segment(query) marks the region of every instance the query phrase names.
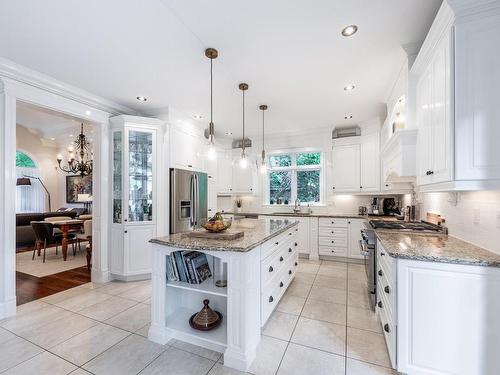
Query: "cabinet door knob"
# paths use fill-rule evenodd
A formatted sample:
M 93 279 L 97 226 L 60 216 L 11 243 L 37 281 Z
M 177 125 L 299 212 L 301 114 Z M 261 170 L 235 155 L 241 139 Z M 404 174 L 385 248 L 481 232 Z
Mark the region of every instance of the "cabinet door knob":
M 192 168 L 192 165 L 190 164 L 187 165 L 189 166 L 187 167 Z
M 274 299 L 271 295 L 269 298 L 269 301 L 270 303 L 274 301 Z
M 379 276 L 383 276 L 383 274 L 382 270 L 379 270 L 378 273 Z
M 332 240 L 331 243 L 334 243 L 334 240 Z
M 336 251 L 332 250 L 330 251 L 333 253 Z
M 388 324 L 385 324 L 384 327 L 384 331 L 387 331 L 385 332 L 390 333 L 390 328 Z
M 389 184 L 385 184 L 385 187 L 389 187 Z
M 332 235 L 334 232 L 335 231 L 331 231 Z
M 128 233 L 127 229 L 126 231 L 125 229 L 124 233 Z
M 129 219 L 124 219 L 125 222 L 129 221 L 127 220 Z
M 335 187 L 332 187 L 332 189 L 335 189 Z
M 383 307 L 382 303 L 380 300 L 378 303 L 378 307 L 381 308 Z
M 389 286 L 385 286 L 384 291 L 386 292 L 384 293 L 390 294 L 390 290 Z
M 280 282 L 280 287 L 283 287 L 284 286 L 283 282 Z
M 292 249 L 290 247 L 288 252 L 291 253 L 292 251 Z
M 298 229 L 298 228 L 296 228 L 295 230 L 297 233 Z
M 360 186 L 360 190 L 361 189 L 364 187 Z
M 273 272 L 273 270 L 274 270 L 272 266 L 269 267 L 269 272 Z
M 292 271 L 290 269 L 288 273 L 290 276 L 292 273 Z
M 281 263 L 284 259 L 281 255 L 280 260 Z
M 292 235 L 291 231 L 289 234 L 290 235 Z
M 380 252 L 381 257 L 382 256 L 385 256 L 385 253 L 384 252 Z

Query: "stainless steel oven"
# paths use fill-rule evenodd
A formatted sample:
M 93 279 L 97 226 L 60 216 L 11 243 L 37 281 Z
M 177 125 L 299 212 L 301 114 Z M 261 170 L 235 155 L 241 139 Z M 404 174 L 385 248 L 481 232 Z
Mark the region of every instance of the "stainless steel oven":
M 361 230 L 360 250 L 364 258 L 365 269 L 367 277 L 368 283 L 367 287 L 367 291 L 370 301 L 371 310 L 375 310 L 376 300 L 376 240 L 374 231 L 368 223 L 366 223 L 365 228 Z

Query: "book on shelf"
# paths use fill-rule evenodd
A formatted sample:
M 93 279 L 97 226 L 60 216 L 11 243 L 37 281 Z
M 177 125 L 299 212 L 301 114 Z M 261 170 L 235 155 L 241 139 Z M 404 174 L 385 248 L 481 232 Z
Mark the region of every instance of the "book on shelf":
M 174 281 L 180 281 L 193 284 L 200 284 L 212 276 L 212 274 L 206 254 L 195 251 L 177 251 L 167 256 L 167 261 L 166 274 L 167 280 Z

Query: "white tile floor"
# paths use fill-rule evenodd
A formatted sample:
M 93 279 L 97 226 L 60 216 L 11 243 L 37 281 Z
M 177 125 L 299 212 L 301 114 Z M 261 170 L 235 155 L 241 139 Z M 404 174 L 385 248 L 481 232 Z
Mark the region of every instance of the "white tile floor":
M 164 346 L 149 342 L 146 337 L 150 321 L 150 301 L 151 285 L 149 281 L 128 283 L 113 282 L 102 285 L 90 283 L 20 306 L 16 317 L 0 321 L 0 374 L 71 374 L 75 375 L 94 374 L 112 374 L 231 375 L 243 374 L 223 366 L 221 354 L 175 340 Z M 368 301 L 365 295 L 366 277 L 362 265 L 325 261 L 301 260 L 297 276 L 263 330 L 263 334 L 256 359 L 249 370 L 250 375 L 305 375 L 309 374 L 376 375 L 396 374 L 389 368 L 389 361 L 383 336 L 374 313 L 368 309 Z

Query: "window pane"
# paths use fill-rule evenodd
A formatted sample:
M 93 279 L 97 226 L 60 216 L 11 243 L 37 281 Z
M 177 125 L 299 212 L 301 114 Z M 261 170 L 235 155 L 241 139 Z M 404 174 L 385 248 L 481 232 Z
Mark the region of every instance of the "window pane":
M 269 157 L 270 165 L 272 167 L 284 167 L 291 166 L 291 156 L 289 155 L 273 155 Z
M 321 154 L 319 153 L 299 153 L 301 154 L 297 154 L 297 164 L 298 166 L 303 165 L 318 165 L 320 164 Z
M 27 155 L 26 154 L 19 151 L 16 151 L 16 167 L 18 167 L 37 168 L 33 160 Z
M 290 203 L 291 199 L 291 171 L 281 171 L 279 172 L 270 172 L 269 176 L 270 182 L 270 204 L 278 204 L 280 203 L 285 204 Z
M 320 170 L 313 170 L 311 171 L 297 171 L 297 195 L 298 199 L 302 202 L 320 202 Z

